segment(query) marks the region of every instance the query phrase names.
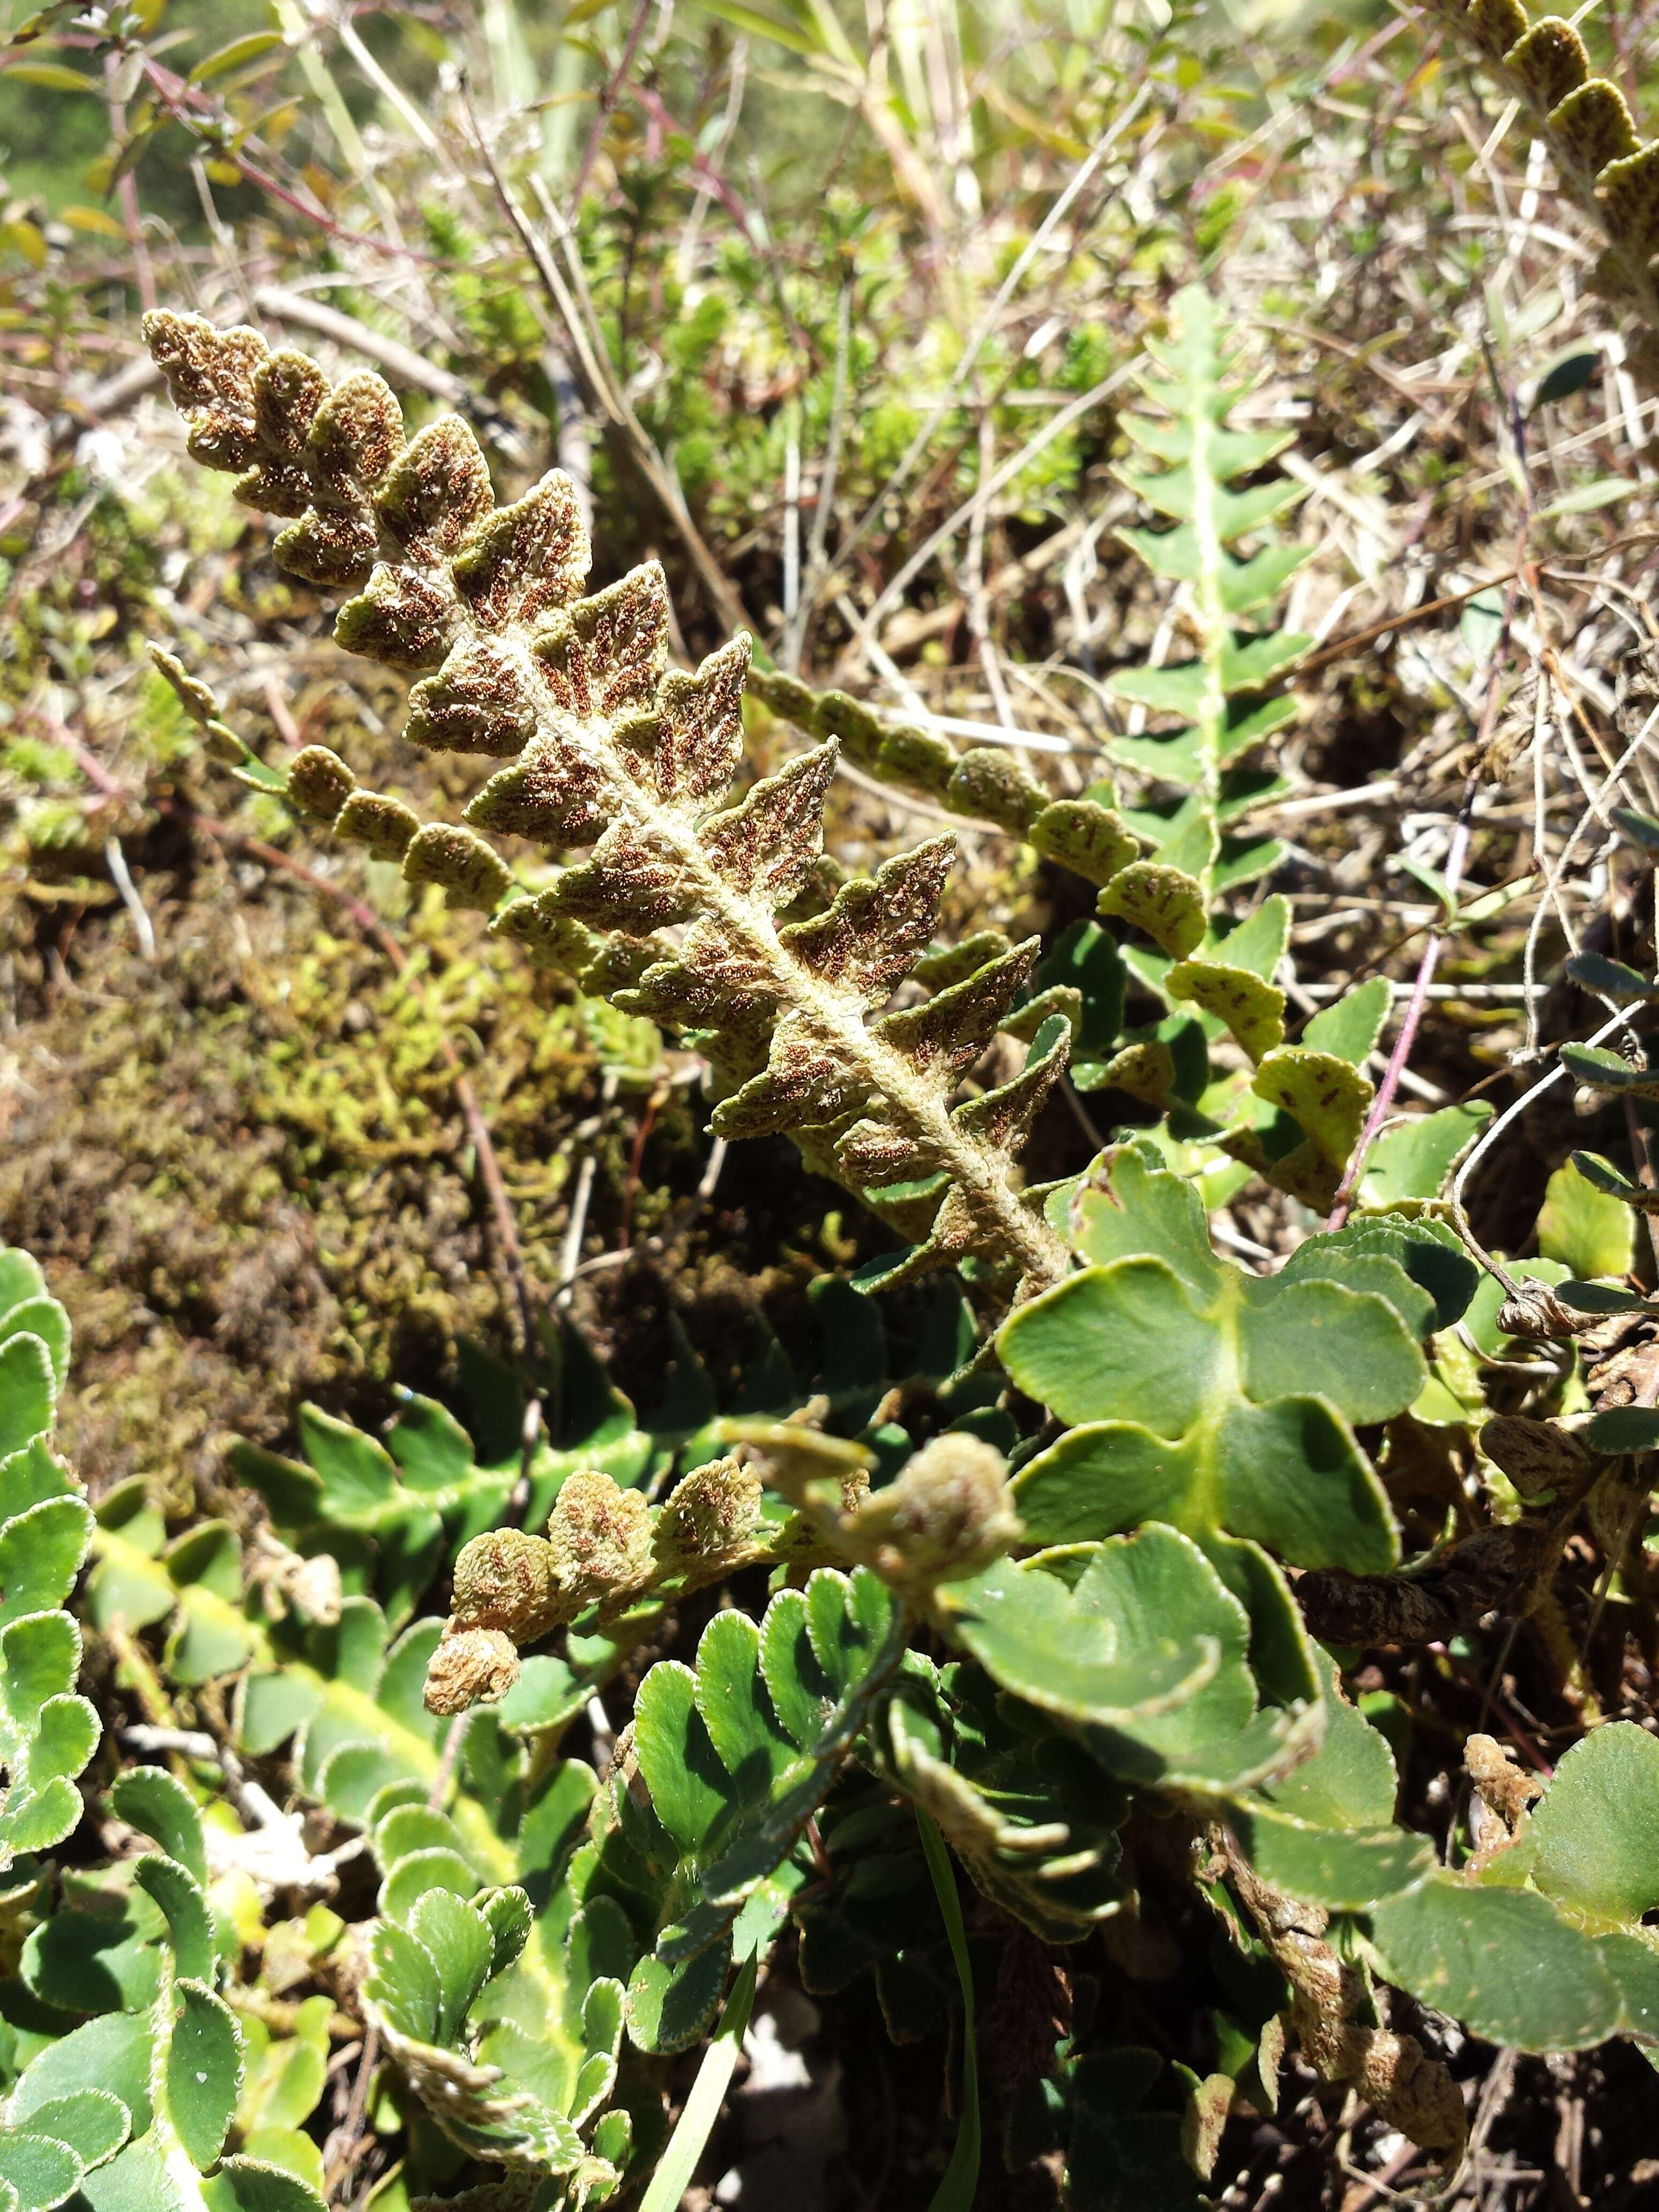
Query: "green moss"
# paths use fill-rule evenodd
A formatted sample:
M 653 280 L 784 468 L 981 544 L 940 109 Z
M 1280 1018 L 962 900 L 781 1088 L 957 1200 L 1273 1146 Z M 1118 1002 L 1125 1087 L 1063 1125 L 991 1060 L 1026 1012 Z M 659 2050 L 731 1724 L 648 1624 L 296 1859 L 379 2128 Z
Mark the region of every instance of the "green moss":
M 153 965 L 137 958 L 123 917 L 82 940 L 72 987 L 44 991 L 25 1044 L 30 1068 L 0 1166 L 0 1218 L 38 1253 L 73 1316 L 82 1351 L 69 1444 L 98 1481 L 143 1472 L 185 1503 L 193 1477 L 211 1478 L 224 1436 L 277 1437 L 301 1396 L 371 1413 L 383 1409 L 392 1379 L 429 1382 L 461 1331 L 509 1344 L 508 1308 L 468 1136 L 441 1046 L 445 1033 L 459 1041 L 495 1140 L 533 1269 L 544 1274 L 556 1261 L 571 1127 L 590 1104 L 597 1057 L 580 1008 L 466 922 L 422 916 L 408 977 L 397 979 L 378 951 L 335 930 L 311 897 L 269 884 L 249 897 L 222 879 L 200 884 L 191 905 L 161 905 L 149 874 L 161 957 Z

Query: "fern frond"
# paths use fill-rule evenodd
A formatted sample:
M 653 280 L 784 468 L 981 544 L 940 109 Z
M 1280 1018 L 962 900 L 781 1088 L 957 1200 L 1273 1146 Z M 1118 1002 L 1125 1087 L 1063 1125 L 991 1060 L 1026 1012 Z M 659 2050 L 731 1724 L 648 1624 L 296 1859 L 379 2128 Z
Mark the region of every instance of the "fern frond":
M 1229 1030 L 1253 1066 L 1249 1093 L 1232 1127 L 1204 1130 L 1226 1153 L 1314 1208 L 1330 1206 L 1373 1092 L 1363 1069 L 1388 1005 L 1385 988 L 1365 984 L 1311 1023 L 1299 1044 L 1285 1043 L 1285 997 L 1276 979 L 1288 941 L 1288 908 L 1269 896 L 1246 921 L 1224 933 L 1214 908 L 1218 894 L 1271 872 L 1283 848 L 1234 826 L 1280 787 L 1261 749 L 1297 716 L 1284 679 L 1308 649 L 1308 639 L 1271 626 L 1271 608 L 1311 549 L 1277 540 L 1271 526 L 1302 495 L 1294 479 L 1264 473 L 1289 442 L 1288 433 L 1236 428 L 1229 417 L 1246 391 L 1208 295 L 1194 286 L 1176 295 L 1169 339 L 1152 342 L 1141 391 L 1158 411 L 1121 418 L 1144 465 L 1118 471 L 1122 482 L 1171 527 L 1122 529 L 1118 536 L 1156 574 L 1177 586 L 1196 653 L 1172 665 L 1120 670 L 1108 682 L 1113 695 L 1180 726 L 1109 741 L 1116 761 L 1182 796 L 1174 806 L 1125 809 L 1125 823 L 1153 847 L 1149 857 L 1119 872 L 1101 893 L 1097 911 L 1150 939 L 1155 950 L 1127 946 L 1125 956 L 1143 981 L 1173 1006 L 1192 1006 L 1207 1038 Z M 1090 1076 L 1161 1109 L 1194 1092 L 1176 1066 L 1171 1039 L 1142 1035 Z
M 1239 479 L 1263 471 L 1290 441 L 1289 433 L 1234 429 L 1227 418 L 1244 388 L 1229 380 L 1237 361 L 1224 350 L 1213 304 L 1201 288 L 1189 287 L 1176 298 L 1170 339 L 1148 343 L 1153 367 L 1141 375 L 1142 392 L 1157 415 L 1124 414 L 1120 424 L 1151 467 L 1120 468 L 1120 480 L 1172 528 L 1120 530 L 1119 537 L 1157 575 L 1182 587 L 1197 656 L 1180 664 L 1117 672 L 1107 686 L 1116 698 L 1181 720 L 1182 727 L 1164 735 L 1114 738 L 1110 750 L 1125 765 L 1186 792 L 1182 805 L 1165 822 L 1147 866 L 1178 870 L 1198 884 L 1201 898 L 1268 872 L 1280 855 L 1275 844 L 1228 836 L 1228 823 L 1264 794 L 1249 758 L 1267 738 L 1295 718 L 1295 703 L 1276 680 L 1307 651 L 1307 639 L 1257 625 L 1310 549 L 1274 541 L 1270 525 L 1303 495 L 1299 483 L 1279 476 L 1240 489 Z M 1133 827 L 1152 828 L 1159 817 L 1131 817 Z M 1256 547 L 1247 557 L 1233 550 L 1245 538 Z
M 47 1850 L 68 1837 L 81 1820 L 82 1802 L 76 1782 L 99 1742 L 100 1727 L 94 1707 L 75 1690 L 82 1652 L 81 1629 L 65 1607 L 91 1540 L 93 1520 L 78 1482 L 51 1449 L 57 1401 L 69 1360 L 70 1326 L 64 1307 L 49 1296 L 38 1263 L 21 1249 L 0 1248 L 0 1872 L 20 1854 Z
M 941 843 L 889 863 L 875 899 L 866 886 L 844 885 L 825 916 L 785 920 L 820 858 L 824 792 L 836 751 L 827 743 L 722 805 L 744 753 L 740 709 L 750 647 L 739 635 L 688 673 L 667 669 L 667 605 L 662 571 L 652 563 L 584 599 L 589 552 L 573 484 L 556 471 L 515 504 L 497 507 L 482 452 L 459 417 L 440 417 L 406 445 L 395 397 L 377 376 L 357 374 L 335 387 L 306 356 L 269 352 L 258 333 L 159 313 L 146 319 L 146 337 L 204 465 L 239 473 L 238 498 L 288 520 L 274 547 L 278 563 L 317 585 L 351 589 L 334 634 L 349 651 L 422 675 L 412 690 L 408 734 L 414 742 L 503 760 L 458 824 L 418 830 L 377 808 L 373 828 L 392 845 L 407 827 L 404 872 L 473 903 L 501 898 L 505 869 L 482 832 L 589 851 L 532 899 L 515 902 L 495 925 L 518 936 L 580 926 L 611 939 L 611 994 L 623 1007 L 696 1032 L 725 1092 L 714 1126 L 727 1136 L 789 1132 L 858 1188 L 870 1185 L 877 1133 L 882 1178 L 902 1187 L 913 1214 L 916 1186 L 940 1179 L 904 1273 L 915 1274 L 971 1255 L 1024 1297 L 1064 1276 L 1065 1248 L 1012 1184 L 1013 1156 L 1065 1060 L 1065 1038 L 1048 1040 L 1029 1081 L 991 1127 L 951 1106 L 956 1082 L 990 1042 L 1036 962 L 1036 941 L 1011 950 L 917 1009 L 878 1011 L 932 939 L 948 853 Z M 330 770 L 317 804 L 348 817 L 357 796 Z
M 201 1812 L 190 1790 L 164 1769 L 138 1765 L 119 1772 L 108 1792 L 107 1809 L 149 1847 L 118 1866 L 82 1874 L 24 1949 L 21 1978 L 40 2020 L 0 2117 L 0 2172 L 26 2180 L 21 2204 L 40 2209 L 62 2203 L 167 2206 L 170 2212 L 220 2212 L 228 2206 L 274 2212 L 324 2212 L 320 2191 L 300 2177 L 308 2152 L 319 2181 L 322 2169 L 307 2139 L 285 2129 L 267 2129 L 251 2149 L 226 2154 L 233 2126 L 246 2137 L 246 2039 L 227 1997 L 236 1943 L 210 1893 L 207 1842 Z M 129 1929 L 132 1970 L 120 1979 L 87 1973 L 84 1963 L 112 1917 Z M 288 2104 L 303 2120 L 322 2085 L 325 2057 L 313 2060 L 315 2087 L 308 2106 L 295 2079 Z
M 1496 77 L 1506 95 L 1519 100 L 1552 155 L 1563 188 L 1608 241 L 1589 280 L 1601 297 L 1635 311 L 1644 335 L 1630 356 L 1651 383 L 1659 367 L 1659 285 L 1652 265 L 1659 247 L 1659 140 L 1643 143 L 1623 93 L 1609 79 L 1594 74 L 1583 40 L 1572 23 L 1551 15 L 1532 22 L 1520 0 L 1435 0 L 1435 12 Z
M 1037 853 L 1102 887 L 1138 856 L 1139 843 L 1115 809 L 1091 797 L 1056 799 L 999 746 L 974 747 L 959 754 L 943 738 L 914 725 L 887 723 L 866 703 L 839 690 L 816 692 L 797 678 L 775 669 L 751 671 L 748 687 L 768 708 L 819 741 L 837 740 L 849 757 L 880 782 L 915 793 L 949 812 L 990 823 L 1029 843 Z

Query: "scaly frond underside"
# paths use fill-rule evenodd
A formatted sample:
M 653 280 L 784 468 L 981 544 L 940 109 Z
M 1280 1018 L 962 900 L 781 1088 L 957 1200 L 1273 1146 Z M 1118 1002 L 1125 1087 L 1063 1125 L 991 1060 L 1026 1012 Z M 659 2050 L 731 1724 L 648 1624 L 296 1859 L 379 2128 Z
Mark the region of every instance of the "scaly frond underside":
M 920 1243 L 899 1272 L 915 1273 L 969 1256 L 1018 1280 L 1019 1296 L 1060 1279 L 1068 1267 L 1062 1243 L 1012 1185 L 1012 1158 L 1066 1061 L 1066 1024 L 1046 1024 L 1021 1079 L 953 1111 L 951 1091 L 994 1039 L 1036 963 L 1036 940 L 999 953 L 919 1006 L 878 1012 L 932 938 L 952 845 L 944 838 L 889 862 L 875 880 L 845 884 L 824 912 L 783 919 L 821 862 L 823 803 L 837 749 L 826 742 L 720 808 L 743 757 L 741 707 L 750 642 L 737 636 L 690 673 L 668 670 L 665 582 L 654 562 L 585 598 L 589 550 L 573 483 L 556 471 L 516 503 L 497 507 L 483 453 L 459 417 L 441 416 L 405 444 L 397 399 L 380 377 L 360 373 L 335 386 L 302 354 L 269 351 L 258 333 L 161 312 L 146 319 L 146 337 L 202 463 L 239 474 L 238 499 L 288 520 L 274 545 L 278 563 L 316 585 L 350 589 L 334 635 L 349 651 L 422 675 L 411 691 L 408 734 L 417 744 L 502 761 L 466 810 L 466 826 L 419 824 L 399 802 L 358 791 L 348 769 L 316 748 L 300 757 L 289 787 L 301 805 L 465 903 L 495 911 L 493 927 L 556 957 L 592 956 L 584 980 L 627 1009 L 696 1034 L 724 1092 L 714 1124 L 726 1136 L 787 1131 L 880 1206 L 884 1182 Z M 535 896 L 512 896 L 509 872 L 483 832 L 589 850 Z

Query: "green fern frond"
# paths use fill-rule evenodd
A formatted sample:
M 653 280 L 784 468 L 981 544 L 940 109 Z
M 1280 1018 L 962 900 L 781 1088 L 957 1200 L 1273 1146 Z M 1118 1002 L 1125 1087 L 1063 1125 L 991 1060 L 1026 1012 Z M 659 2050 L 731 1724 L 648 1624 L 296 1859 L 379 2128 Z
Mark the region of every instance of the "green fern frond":
M 43 2021 L 58 2014 L 63 2033 L 30 2037 L 34 2048 L 7 2099 L 0 2127 L 0 2171 L 19 2191 L 12 2201 L 40 2212 L 66 2201 L 163 2208 L 168 2212 L 323 2212 L 322 2192 L 295 2166 L 320 2171 L 313 2145 L 281 2128 L 267 2131 L 264 2156 L 226 2148 L 244 2114 L 245 2039 L 224 1993 L 234 1962 L 209 1895 L 208 1854 L 202 1816 L 192 1794 L 164 1769 L 141 1765 L 125 1769 L 109 1790 L 108 1810 L 147 1844 L 141 1855 L 101 1871 L 98 1897 L 62 1903 L 25 1945 L 21 1977 Z M 310 2099 L 290 2094 L 290 2106 L 304 2118 L 323 2086 L 319 2060 Z M 116 1956 L 106 1947 L 112 1918 L 131 1929 Z
M 1279 680 L 1307 651 L 1307 639 L 1263 625 L 1267 612 L 1312 549 L 1277 541 L 1271 526 L 1304 495 L 1300 483 L 1279 475 L 1250 484 L 1291 442 L 1291 433 L 1234 429 L 1228 416 L 1249 386 L 1231 380 L 1238 358 L 1225 349 L 1213 303 L 1200 287 L 1188 287 L 1173 302 L 1170 337 L 1147 342 L 1153 366 L 1140 377 L 1142 395 L 1157 414 L 1124 413 L 1119 423 L 1149 465 L 1117 470 L 1121 483 L 1172 526 L 1121 529 L 1118 536 L 1158 577 L 1176 585 L 1197 651 L 1192 660 L 1117 672 L 1108 680 L 1113 696 L 1182 723 L 1166 734 L 1111 739 L 1110 751 L 1127 767 L 1187 793 L 1172 814 L 1127 815 L 1130 824 L 1157 837 L 1147 866 L 1176 869 L 1196 883 L 1206 907 L 1218 891 L 1269 872 L 1280 856 L 1276 844 L 1231 833 L 1229 825 L 1273 789 L 1250 765 L 1260 746 L 1295 719 L 1296 706 Z M 1255 548 L 1247 556 L 1234 550 L 1243 540 Z
M 1095 798 L 1055 799 L 1031 777 L 1007 750 L 995 746 L 977 746 L 959 753 L 944 738 L 912 725 L 890 723 L 866 703 L 841 690 L 814 691 L 799 679 L 778 670 L 751 670 L 747 689 L 770 709 L 820 742 L 836 741 L 850 759 L 878 780 L 969 820 L 988 821 L 1099 887 L 1138 855 L 1139 845 L 1115 810 Z
M 51 1448 L 58 1398 L 68 1369 L 70 1333 L 65 1310 L 48 1294 L 38 1263 L 19 1249 L 0 1249 L 0 1872 L 21 1854 L 48 1851 L 75 1829 L 83 1809 L 76 1780 L 95 1750 L 100 1732 L 94 1709 L 75 1688 L 82 1650 L 80 1629 L 66 1607 L 90 1542 L 94 1521 L 77 1480 Z

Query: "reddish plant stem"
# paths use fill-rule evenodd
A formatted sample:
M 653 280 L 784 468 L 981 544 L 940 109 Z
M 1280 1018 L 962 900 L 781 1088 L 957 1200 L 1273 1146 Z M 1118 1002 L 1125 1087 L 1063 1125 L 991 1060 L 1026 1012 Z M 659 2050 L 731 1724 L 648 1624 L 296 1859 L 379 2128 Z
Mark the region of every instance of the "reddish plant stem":
M 243 179 L 333 238 L 366 248 L 386 258 L 416 262 L 429 268 L 451 269 L 459 265 L 404 244 L 394 245 L 336 222 L 321 206 L 309 203 L 249 159 L 235 146 L 214 144 L 215 156 L 228 161 Z M 202 137 L 202 123 L 219 120 L 211 100 L 146 56 L 143 79 L 161 108 L 195 137 Z
M 650 11 L 652 0 L 638 0 L 623 55 L 615 70 L 604 88 L 570 192 L 570 210 L 574 218 L 600 147 L 606 125 L 616 106 L 638 49 Z
M 748 208 L 721 172 L 701 151 L 693 154 L 690 164 L 690 173 L 726 210 L 752 246 L 755 242 Z M 665 133 L 686 137 L 690 135 L 668 108 L 661 96 L 651 85 L 636 88 L 635 95 L 641 106 Z
M 144 237 L 135 179 L 130 168 L 123 170 L 116 191 L 133 266 L 133 270 L 142 307 L 147 312 L 154 309 L 157 301 L 153 270 Z M 115 88 L 120 65 L 118 56 L 112 52 L 106 58 L 106 100 L 112 137 L 119 142 L 125 131 L 125 104 L 115 97 Z
M 631 1244 L 631 1225 L 635 1202 L 641 1176 L 643 1151 L 653 1129 L 663 1094 L 654 1090 L 648 1100 L 632 1146 L 617 1244 L 618 1252 L 628 1252 Z

